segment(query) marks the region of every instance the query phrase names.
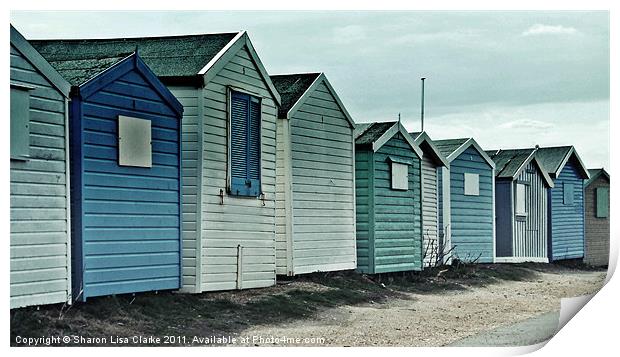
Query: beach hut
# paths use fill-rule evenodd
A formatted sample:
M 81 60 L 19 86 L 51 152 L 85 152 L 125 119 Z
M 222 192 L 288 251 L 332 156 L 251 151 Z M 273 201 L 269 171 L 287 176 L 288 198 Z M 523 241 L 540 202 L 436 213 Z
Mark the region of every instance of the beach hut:
M 423 266 L 422 257 L 421 164 L 422 153 L 400 122 L 381 122 L 383 123 L 360 124 L 356 127 L 355 178 L 356 185 L 357 249 L 358 271 L 371 274 L 402 271 L 421 270 Z
M 181 224 L 180 220 L 181 208 L 181 120 L 183 109 L 180 103 L 150 70 L 136 53 L 116 56 L 57 60 L 48 59 L 54 68 L 71 83 L 70 102 L 70 123 L 72 232 L 73 284 L 74 299 L 84 301 L 89 297 L 180 288 Z
M 277 125 L 276 163 L 276 270 L 278 274 L 289 276 L 320 271 L 356 269 L 354 186 L 354 153 L 353 134 L 354 122 L 326 77 L 323 73 L 306 73 L 302 74 L 272 75 L 271 79 L 282 98 Z
M 10 308 L 56 303 L 71 302 L 70 206 L 69 173 L 68 117 L 67 107 L 70 85 L 24 38 L 14 27 L 10 25 Z
M 280 98 L 246 32 L 206 34 L 181 36 L 83 40 L 36 41 L 39 51 L 54 57 L 103 55 L 109 56 L 137 49 L 147 64 L 184 106 L 183 129 L 183 282 L 182 291 L 194 293 L 206 291 L 264 287 L 275 285 L 275 179 L 276 119 Z
M 588 172 L 573 146 L 539 148 L 536 152 L 536 156 L 554 182 L 554 187 L 549 190 L 548 206 L 549 222 L 549 238 L 548 251 L 549 261 L 569 259 L 582 259 L 584 255 L 585 225 L 584 212 L 584 181 L 589 178 Z
M 409 133 L 414 138 L 414 142 L 421 150 L 423 154 L 421 163 L 422 171 L 422 227 L 423 245 L 422 249 L 425 267 L 434 266 L 444 263 L 445 255 L 443 237 L 440 236 L 439 221 L 440 215 L 446 213 L 440 213 L 439 192 L 443 188 L 439 186 L 439 175 L 442 168 L 447 168 L 449 165 L 448 161 L 434 144 L 426 132 Z
M 585 186 L 585 243 L 584 262 L 594 266 L 607 266 L 609 262 L 610 238 L 610 223 L 609 214 L 610 198 L 609 194 L 610 186 L 610 177 L 604 168 L 588 170 L 591 178 L 586 181 Z
M 466 262 L 489 263 L 494 262 L 495 256 L 495 206 L 494 178 L 495 164 L 473 138 L 463 138 L 459 139 L 439 140 L 432 141 L 450 164 L 448 168 L 443 168 L 440 177 L 440 185 L 443 189 L 440 193 L 440 199 L 442 210 L 450 213 L 440 217 L 440 232 L 444 237 L 448 258 L 457 258 Z
M 507 150 L 486 151 L 495 163 L 495 205 L 496 227 L 496 262 L 512 263 L 527 262 L 548 262 L 547 249 L 548 236 L 547 209 L 547 202 L 548 190 L 554 186 L 552 180 L 535 155 L 537 149 L 515 149 Z

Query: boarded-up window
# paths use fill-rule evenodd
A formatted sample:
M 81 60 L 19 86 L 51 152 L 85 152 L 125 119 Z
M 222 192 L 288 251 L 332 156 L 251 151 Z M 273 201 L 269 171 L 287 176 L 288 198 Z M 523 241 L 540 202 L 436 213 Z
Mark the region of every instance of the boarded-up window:
M 574 196 L 574 184 L 572 183 L 564 183 L 563 186 L 563 203 L 566 205 L 571 205 L 573 204 Z
M 29 116 L 30 106 L 29 104 L 30 98 L 28 91 L 20 88 L 15 88 L 11 87 L 10 98 L 11 105 L 10 120 L 10 153 L 11 159 L 23 159 L 28 157 L 30 153 L 30 148 L 29 137 L 30 131 L 29 126 L 30 114 Z
M 467 195 L 478 196 L 479 194 L 479 174 L 468 173 L 464 173 L 464 194 Z
M 391 164 L 391 188 L 395 190 L 408 190 L 408 165 L 403 163 L 393 162 Z
M 527 185 L 518 183 L 516 186 L 516 193 L 515 197 L 516 207 L 516 214 L 519 215 L 526 215 L 526 186 Z
M 607 218 L 609 215 L 609 188 L 603 187 L 597 187 L 596 190 L 596 217 L 601 218 Z
M 118 138 L 119 144 L 118 148 L 119 152 L 119 166 L 152 167 L 152 154 L 151 131 L 151 121 L 149 120 L 123 116 L 119 116 L 118 121 Z
M 229 160 L 230 168 L 230 192 L 232 195 L 257 197 L 260 193 L 260 188 L 261 134 L 261 103 L 259 98 L 243 93 L 231 91 L 230 98 L 230 156 Z

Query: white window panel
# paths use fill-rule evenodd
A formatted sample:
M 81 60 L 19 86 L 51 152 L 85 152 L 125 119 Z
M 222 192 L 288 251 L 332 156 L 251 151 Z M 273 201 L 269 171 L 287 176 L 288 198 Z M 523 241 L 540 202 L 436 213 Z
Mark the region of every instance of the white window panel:
M 152 167 L 151 121 L 149 120 L 123 116 L 119 116 L 119 123 L 118 130 L 119 138 L 119 166 L 148 167 Z
M 467 195 L 475 196 L 479 196 L 479 174 L 468 173 L 464 173 L 464 194 Z
M 516 193 L 515 197 L 516 205 L 516 214 L 519 215 L 526 215 L 526 185 L 522 184 L 517 184 L 516 187 Z
M 408 190 L 408 166 L 410 165 L 395 162 L 391 162 L 391 188 L 395 190 Z

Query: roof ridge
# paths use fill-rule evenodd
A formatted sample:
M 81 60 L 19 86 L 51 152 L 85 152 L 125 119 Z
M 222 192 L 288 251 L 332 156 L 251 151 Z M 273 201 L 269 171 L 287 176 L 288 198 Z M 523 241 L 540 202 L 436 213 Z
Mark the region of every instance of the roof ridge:
M 240 30 L 235 32 L 217 32 L 211 33 L 189 34 L 170 35 L 154 36 L 121 37 L 99 38 L 90 38 L 68 39 L 55 38 L 51 39 L 35 39 L 31 38 L 27 41 L 38 42 L 42 41 L 49 42 L 79 42 L 108 41 L 123 41 L 127 40 L 131 41 L 143 39 L 168 39 L 172 38 L 193 37 L 199 37 L 221 35 L 227 35 L 238 34 L 244 30 Z
M 273 77 L 287 76 L 306 75 L 319 75 L 323 73 L 324 72 L 295 72 L 293 73 L 287 73 L 275 74 L 271 74 L 268 76 Z

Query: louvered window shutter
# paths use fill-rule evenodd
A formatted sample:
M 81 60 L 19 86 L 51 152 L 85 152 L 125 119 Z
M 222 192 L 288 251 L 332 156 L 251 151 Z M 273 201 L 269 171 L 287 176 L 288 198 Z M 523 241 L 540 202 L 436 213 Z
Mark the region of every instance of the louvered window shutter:
M 249 196 L 258 196 L 260 192 L 260 130 L 261 122 L 260 103 L 259 99 L 246 94 L 236 92 L 232 92 L 231 97 L 231 156 L 230 160 L 231 170 L 231 185 L 230 190 L 232 195 Z

